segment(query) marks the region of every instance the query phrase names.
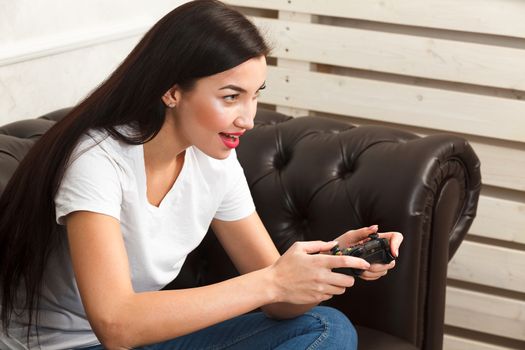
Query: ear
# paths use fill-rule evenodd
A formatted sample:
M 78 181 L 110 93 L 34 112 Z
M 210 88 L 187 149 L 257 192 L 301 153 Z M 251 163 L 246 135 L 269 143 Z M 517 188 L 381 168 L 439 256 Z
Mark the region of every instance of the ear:
M 180 93 L 180 89 L 178 85 L 174 85 L 174 86 L 167 91 L 166 91 L 162 97 L 162 100 L 168 108 L 174 108 L 180 100 L 181 95 Z

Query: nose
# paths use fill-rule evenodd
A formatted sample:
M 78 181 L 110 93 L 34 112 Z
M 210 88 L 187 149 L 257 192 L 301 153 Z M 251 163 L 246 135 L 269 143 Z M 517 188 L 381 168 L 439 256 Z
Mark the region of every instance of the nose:
M 239 116 L 235 119 L 234 124 L 235 126 L 247 130 L 251 130 L 254 126 L 254 120 L 257 108 L 257 101 L 255 100 L 239 110 Z
M 254 124 L 254 117 L 239 117 L 235 120 L 234 125 L 237 127 L 245 130 L 249 130 L 253 128 Z

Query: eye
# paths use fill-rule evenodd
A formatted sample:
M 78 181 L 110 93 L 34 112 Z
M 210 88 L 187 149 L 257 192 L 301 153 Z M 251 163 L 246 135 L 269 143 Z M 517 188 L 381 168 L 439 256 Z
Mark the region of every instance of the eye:
M 224 100 L 228 102 L 232 102 L 238 99 L 239 95 L 240 94 L 231 94 L 233 95 L 228 95 L 223 97 Z
M 255 97 L 259 97 L 261 93 L 261 91 L 265 89 L 266 88 L 266 84 L 265 84 L 259 88 L 255 94 Z

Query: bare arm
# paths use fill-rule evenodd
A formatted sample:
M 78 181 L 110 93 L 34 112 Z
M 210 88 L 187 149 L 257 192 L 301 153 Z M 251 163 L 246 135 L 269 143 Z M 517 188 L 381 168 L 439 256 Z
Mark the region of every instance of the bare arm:
M 336 294 L 342 294 L 346 288 L 354 283 L 353 277 L 330 272 L 333 267 L 350 267 L 365 268 L 369 266 L 364 260 L 350 257 L 307 254 L 332 248 L 333 243 L 319 242 L 309 242 L 295 243 L 281 258 L 256 214 L 245 219 L 229 223 L 215 221 L 213 225 L 243 275 L 223 282 L 203 287 L 180 290 L 136 293 L 132 288 L 127 255 L 118 221 L 110 216 L 82 211 L 78 211 L 68 215 L 67 222 L 69 241 L 74 270 L 80 293 L 90 324 L 106 349 L 125 349 L 175 338 L 237 316 L 262 306 L 269 315 L 276 317 L 289 317 L 299 314 L 319 302 L 330 298 Z M 203 304 L 202 300 L 212 300 Z
M 223 247 L 227 252 L 239 272 L 244 274 L 270 266 L 279 259 L 280 255 L 275 246 L 258 215 L 254 213 L 247 218 L 242 220 L 230 222 L 226 221 L 213 220 L 212 227 Z M 273 318 L 291 318 L 300 315 L 319 303 L 304 304 L 274 303 L 261 306 L 261 309 L 269 316 Z
M 325 256 L 316 261 L 314 256 L 310 256 L 306 253 L 318 253 L 317 246 L 322 250 L 328 250 L 333 247 L 333 243 L 314 242 L 304 242 L 293 246 L 285 253 L 285 257 L 279 261 L 280 255 L 258 215 L 255 213 L 244 219 L 230 222 L 217 220 L 213 220 L 212 227 L 222 245 L 234 263 L 240 273 L 244 274 L 268 267 L 276 272 L 274 281 L 280 293 L 290 296 L 290 301 L 273 303 L 262 306 L 261 309 L 269 316 L 273 318 L 291 318 L 302 314 L 322 301 L 329 299 L 334 295 L 344 293 L 346 287 L 352 286 L 354 282 L 353 277 L 330 273 L 326 260 L 332 257 Z M 355 266 L 366 263 L 360 259 L 350 258 L 350 263 Z M 311 296 L 310 300 L 307 300 L 297 292 L 301 290 Z M 327 285 L 327 280 L 330 276 L 332 281 Z M 319 293 L 311 293 L 311 289 L 315 290 Z
M 269 274 L 267 270 L 259 271 L 213 285 L 185 290 L 161 291 L 135 293 L 132 288 L 127 256 L 118 221 L 110 216 L 88 212 L 79 211 L 69 215 L 67 219 L 68 234 L 74 270 L 82 299 L 90 323 L 96 335 L 106 348 L 111 349 L 131 348 L 139 345 L 159 342 L 177 337 L 242 314 L 274 300 L 275 296 L 269 288 Z M 201 300 L 213 300 L 209 303 L 202 303 Z

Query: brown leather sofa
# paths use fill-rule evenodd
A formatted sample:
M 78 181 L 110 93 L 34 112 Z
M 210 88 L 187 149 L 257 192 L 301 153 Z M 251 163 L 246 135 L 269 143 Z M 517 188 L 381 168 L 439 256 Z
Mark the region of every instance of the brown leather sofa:
M 349 229 L 378 224 L 381 231 L 401 231 L 405 237 L 395 269 L 385 277 L 373 282 L 358 280 L 353 288 L 326 303 L 340 309 L 357 325 L 360 349 L 442 349 L 447 264 L 463 239 L 475 216 L 481 183 L 479 159 L 464 138 L 446 134 L 423 137 L 391 128 L 376 126 L 356 126 L 327 118 L 305 117 L 294 119 L 272 111 L 259 109 L 256 119 L 256 127 L 245 135 L 238 150 L 238 156 L 244 168 L 259 214 L 280 251 L 284 252 L 295 240 L 330 240 Z M 2 191 L 18 163 L 37 138 L 68 110 L 63 109 L 36 119 L 20 121 L 0 127 L 0 192 Z M 212 283 L 238 274 L 211 232 L 198 249 L 189 256 L 181 274 L 165 288 L 184 288 Z

